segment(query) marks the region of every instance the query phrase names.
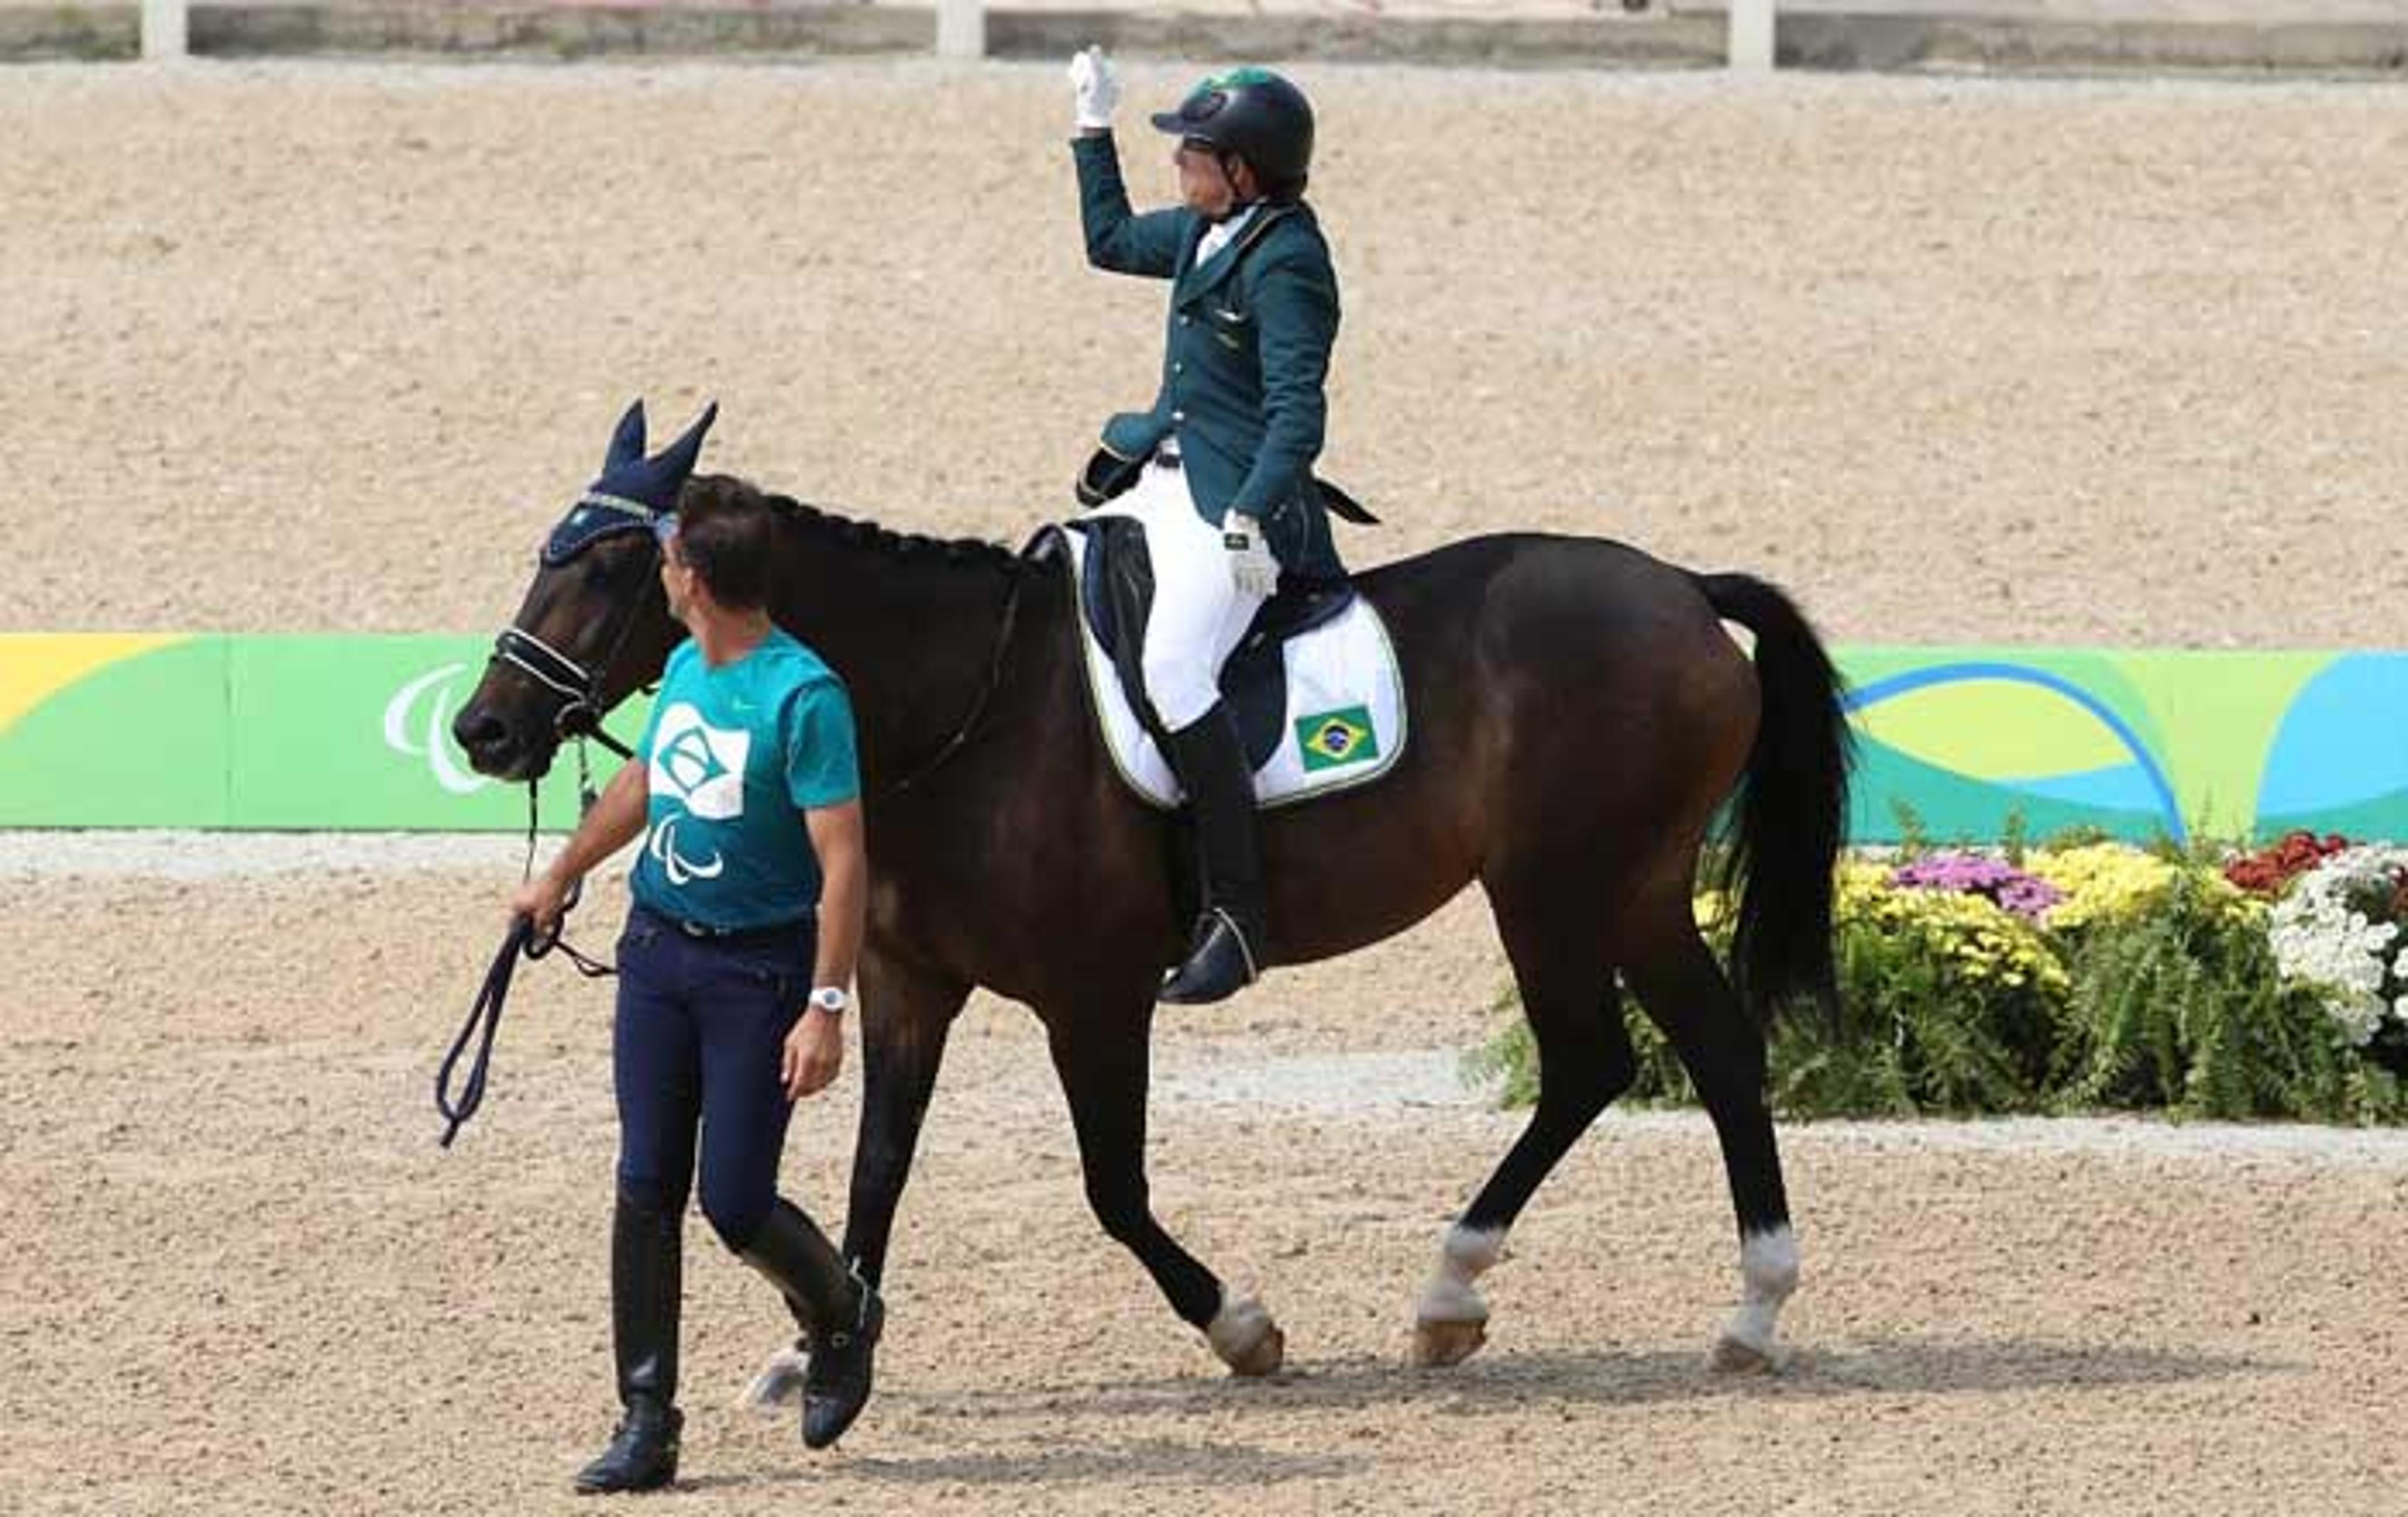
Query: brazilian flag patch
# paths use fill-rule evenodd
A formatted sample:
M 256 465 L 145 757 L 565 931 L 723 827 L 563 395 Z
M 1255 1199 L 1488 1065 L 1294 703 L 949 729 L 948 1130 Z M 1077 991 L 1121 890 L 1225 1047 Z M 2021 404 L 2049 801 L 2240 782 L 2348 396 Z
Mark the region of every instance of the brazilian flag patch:
M 1312 773 L 1362 762 L 1379 756 L 1378 741 L 1368 708 L 1359 705 L 1312 714 L 1297 720 L 1295 726 L 1304 772 Z

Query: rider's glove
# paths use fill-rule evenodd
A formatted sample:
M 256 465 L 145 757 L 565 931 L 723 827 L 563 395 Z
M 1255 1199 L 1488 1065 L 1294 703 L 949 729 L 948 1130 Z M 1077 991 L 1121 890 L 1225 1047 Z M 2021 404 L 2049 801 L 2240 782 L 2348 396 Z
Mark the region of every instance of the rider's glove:
M 1262 539 L 1259 523 L 1252 517 L 1233 510 L 1226 515 L 1223 525 L 1223 541 L 1228 554 L 1233 581 L 1240 594 L 1257 599 L 1268 599 L 1276 590 L 1280 565 Z
M 1074 92 L 1074 123 L 1081 130 L 1109 130 L 1122 90 L 1112 64 L 1099 46 L 1091 45 L 1072 56 L 1068 70 Z

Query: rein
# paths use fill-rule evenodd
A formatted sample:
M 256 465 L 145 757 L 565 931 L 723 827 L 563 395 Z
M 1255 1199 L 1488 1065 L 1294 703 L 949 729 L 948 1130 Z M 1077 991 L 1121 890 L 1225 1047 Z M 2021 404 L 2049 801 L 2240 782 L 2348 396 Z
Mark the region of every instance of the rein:
M 917 766 L 899 781 L 880 788 L 868 800 L 882 801 L 903 794 L 928 779 L 968 744 L 987 711 L 1000 685 L 1004 665 L 1016 624 L 1025 571 L 1014 575 L 1008 589 L 999 629 L 990 656 L 986 677 L 966 717 L 930 759 Z
M 585 979 L 615 976 L 615 967 L 588 956 L 561 938 L 566 916 L 581 896 L 581 880 L 563 903 L 560 920 L 548 934 L 538 932 L 531 917 L 515 917 L 488 969 L 464 1023 L 441 1063 L 436 1078 L 435 1105 L 447 1124 L 438 1145 L 448 1149 L 483 1103 L 495 1039 L 518 959 L 538 960 L 557 948 Z M 538 781 L 528 781 L 528 852 L 522 877 L 531 878 L 538 812 Z M 581 740 L 578 750 L 580 782 L 580 816 L 595 801 Z M 455 1095 L 452 1091 L 453 1073 L 472 1042 L 476 1044 L 466 1076 Z

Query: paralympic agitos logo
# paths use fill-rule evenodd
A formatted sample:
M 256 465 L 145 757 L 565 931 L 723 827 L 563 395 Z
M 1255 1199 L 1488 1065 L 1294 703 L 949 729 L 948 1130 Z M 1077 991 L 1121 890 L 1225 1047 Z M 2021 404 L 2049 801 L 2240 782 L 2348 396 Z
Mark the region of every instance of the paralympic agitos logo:
M 483 788 L 492 781 L 466 769 L 455 760 L 450 736 L 450 722 L 461 700 L 450 682 L 469 666 L 464 663 L 451 663 L 418 676 L 402 685 L 385 705 L 382 719 L 383 739 L 390 749 L 408 757 L 423 758 L 437 783 L 449 794 L 468 794 Z

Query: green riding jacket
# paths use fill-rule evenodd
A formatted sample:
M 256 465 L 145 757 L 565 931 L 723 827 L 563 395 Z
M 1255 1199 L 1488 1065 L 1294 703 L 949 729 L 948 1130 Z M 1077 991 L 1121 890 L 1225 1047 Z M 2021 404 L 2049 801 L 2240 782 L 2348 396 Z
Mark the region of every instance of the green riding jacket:
M 1102 445 L 1122 459 L 1144 458 L 1174 435 L 1197 513 L 1215 527 L 1232 508 L 1256 519 L 1285 576 L 1335 579 L 1343 573 L 1312 468 L 1323 446 L 1326 410 L 1325 382 L 1340 321 L 1339 294 L 1328 250 L 1312 209 L 1302 204 L 1261 205 L 1235 238 L 1198 266 L 1194 253 L 1210 222 L 1185 208 L 1133 214 L 1111 134 L 1074 138 L 1088 262 L 1099 269 L 1173 281 L 1160 391 L 1149 410 L 1117 414 L 1103 428 Z

